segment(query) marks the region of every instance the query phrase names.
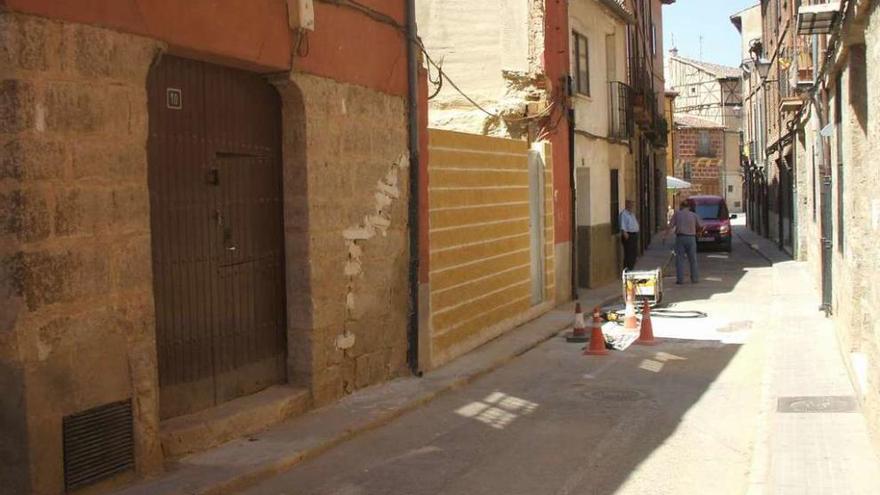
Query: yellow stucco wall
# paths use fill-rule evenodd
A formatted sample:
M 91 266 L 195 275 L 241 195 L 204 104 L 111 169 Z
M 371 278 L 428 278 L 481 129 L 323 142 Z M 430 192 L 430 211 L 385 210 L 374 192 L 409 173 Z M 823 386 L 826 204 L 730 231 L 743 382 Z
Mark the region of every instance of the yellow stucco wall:
M 544 302 L 535 305 L 532 301 L 531 249 L 528 162 L 529 150 L 527 142 L 430 129 L 429 157 L 430 317 L 431 365 L 436 366 L 470 350 L 531 316 L 540 305 L 551 307 L 554 288 L 552 177 L 550 165 L 544 166 L 543 189 L 543 242 Z M 541 145 L 544 164 L 551 162 L 549 145 Z

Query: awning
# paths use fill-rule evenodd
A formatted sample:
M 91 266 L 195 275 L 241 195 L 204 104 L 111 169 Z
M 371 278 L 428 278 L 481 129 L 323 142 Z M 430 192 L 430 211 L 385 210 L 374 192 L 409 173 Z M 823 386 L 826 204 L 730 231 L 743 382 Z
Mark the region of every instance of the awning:
M 671 176 L 667 176 L 667 189 L 673 190 L 684 189 L 692 188 L 692 184 L 681 179 Z
M 839 14 L 840 8 L 840 1 L 832 1 L 827 3 L 801 6 L 798 10 L 798 35 L 829 34 Z

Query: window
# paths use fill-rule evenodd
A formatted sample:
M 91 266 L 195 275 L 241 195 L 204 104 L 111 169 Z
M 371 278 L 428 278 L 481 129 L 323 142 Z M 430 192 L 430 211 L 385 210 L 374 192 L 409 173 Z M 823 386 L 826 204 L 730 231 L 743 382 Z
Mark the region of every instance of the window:
M 620 227 L 619 222 L 620 207 L 619 196 L 619 170 L 613 169 L 610 172 L 610 216 L 612 228 L 612 232 L 617 233 Z
M 684 180 L 688 181 L 692 180 L 693 176 L 693 165 L 690 163 L 685 163 L 684 166 L 683 176 Z
M 837 178 L 837 220 L 838 228 L 837 243 L 838 251 L 843 253 L 844 249 L 844 178 L 843 155 L 842 114 L 842 75 L 838 75 L 836 85 L 834 99 L 835 128 L 836 134 Z
M 698 136 L 697 156 L 705 157 L 709 157 L 714 156 L 712 150 L 711 141 L 711 137 L 708 131 L 700 130 Z
M 729 194 L 734 192 L 734 186 L 732 185 L 728 185 L 727 189 Z
M 573 38 L 575 61 L 575 81 L 576 91 L 581 94 L 588 96 L 590 95 L 589 66 L 589 48 L 588 39 L 584 36 L 575 32 Z

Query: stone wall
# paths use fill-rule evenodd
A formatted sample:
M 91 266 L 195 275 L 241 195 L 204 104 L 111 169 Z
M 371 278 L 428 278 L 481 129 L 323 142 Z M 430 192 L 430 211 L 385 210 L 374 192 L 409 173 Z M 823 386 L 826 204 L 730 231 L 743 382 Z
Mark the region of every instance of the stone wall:
M 110 402 L 133 399 L 137 471 L 144 474 L 158 470 L 161 457 L 158 441 L 157 387 L 146 159 L 147 120 L 145 83 L 148 69 L 162 47 L 157 43 L 134 36 L 0 11 L 0 185 L 0 380 L 4 395 L 0 408 L 0 482 L 9 493 L 53 494 L 63 492 L 61 417 Z
M 834 189 L 833 196 L 835 229 L 834 288 L 836 328 L 843 352 L 850 366 L 854 383 L 876 442 L 880 445 L 880 326 L 876 318 L 880 317 L 880 292 L 877 288 L 876 275 L 880 272 L 879 251 L 876 238 L 880 228 L 880 202 L 877 198 L 877 189 L 880 185 L 880 173 L 869 158 L 880 146 L 877 95 L 872 92 L 880 80 L 876 62 L 880 53 L 880 11 L 876 4 L 870 8 L 862 1 L 862 12 L 873 11 L 868 18 L 863 41 L 854 33 L 847 38 L 852 42 L 847 51 L 847 59 L 842 78 L 843 111 L 842 115 L 843 135 L 842 145 L 843 163 L 842 177 L 836 165 L 836 147 L 832 148 Z M 837 186 L 842 179 L 844 192 L 841 203 Z M 842 228 L 843 242 L 841 247 L 838 237 Z M 837 210 L 842 203 L 842 212 Z
M 285 228 L 287 262 L 289 373 L 294 382 L 311 386 L 316 406 L 325 404 L 355 390 L 393 378 L 406 371 L 408 310 L 408 179 L 407 116 L 405 99 L 357 86 L 305 74 L 293 74 L 289 81 L 276 82 L 283 99 Z

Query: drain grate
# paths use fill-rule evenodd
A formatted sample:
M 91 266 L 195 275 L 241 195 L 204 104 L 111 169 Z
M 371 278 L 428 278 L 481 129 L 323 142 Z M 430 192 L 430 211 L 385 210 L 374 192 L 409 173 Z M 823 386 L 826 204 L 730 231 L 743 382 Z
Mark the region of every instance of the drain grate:
M 65 487 L 69 491 L 87 486 L 134 468 L 133 420 L 130 400 L 108 404 L 64 417 L 62 425 Z
M 854 396 L 797 396 L 793 397 L 778 397 L 777 412 L 782 413 L 849 413 L 857 411 L 858 404 Z

